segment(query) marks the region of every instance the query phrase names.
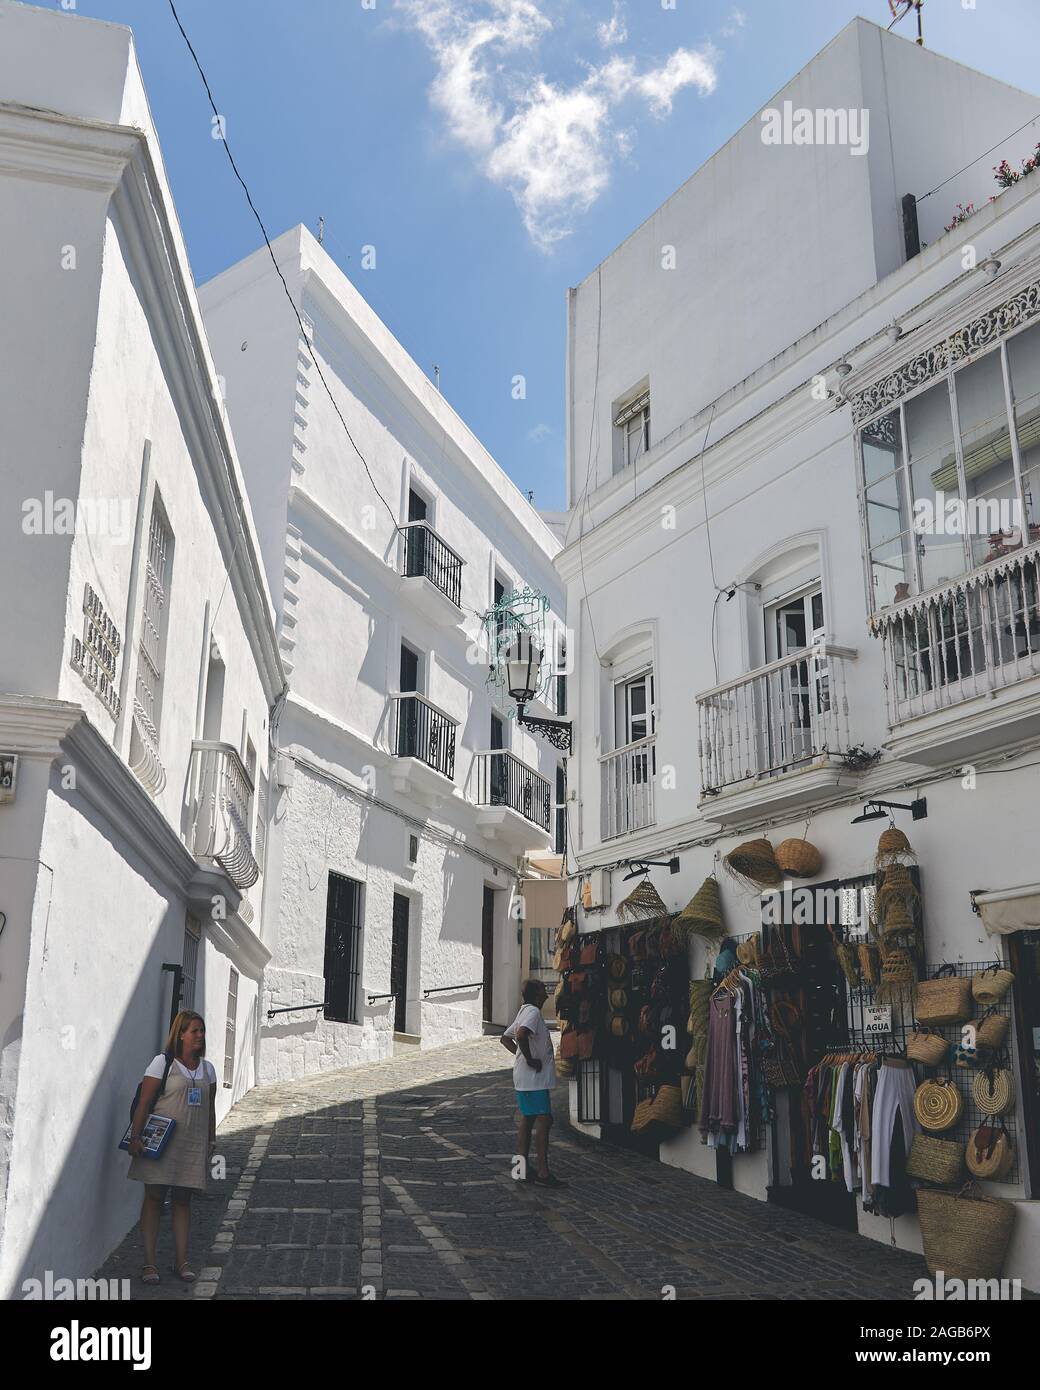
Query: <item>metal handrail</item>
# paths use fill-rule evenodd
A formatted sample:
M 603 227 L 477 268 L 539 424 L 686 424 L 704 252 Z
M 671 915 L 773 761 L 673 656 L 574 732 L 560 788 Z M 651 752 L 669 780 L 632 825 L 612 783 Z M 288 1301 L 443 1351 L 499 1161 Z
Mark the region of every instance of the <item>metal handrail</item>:
M 477 755 L 477 804 L 484 806 L 501 805 L 510 808 L 547 832 L 551 824 L 550 810 L 553 793 L 549 781 L 506 748 L 480 751 Z M 498 784 L 492 772 L 493 761 L 501 758 L 505 771 L 504 783 Z
M 396 991 L 384 994 L 368 994 L 367 999 L 368 1005 L 384 1000 L 394 999 L 398 996 Z
M 417 693 L 394 695 L 395 726 L 393 736 L 393 751 L 395 756 L 415 758 L 450 780 L 454 779 L 457 721 L 446 715 Z
M 438 987 L 432 987 L 422 991 L 424 1001 L 432 994 L 463 989 L 482 989 L 484 981 L 465 984 L 460 984 Z
M 695 695 L 695 702 L 700 702 L 715 696 L 727 694 L 736 687 L 743 685 L 756 678 L 765 677 L 781 671 L 793 665 L 798 665 L 815 658 L 822 660 L 832 657 L 842 660 L 857 660 L 858 649 L 840 646 L 828 641 L 824 641 L 815 646 L 808 646 L 766 663 L 709 689 L 704 690 Z
M 301 1011 L 314 1008 L 323 1010 L 327 1006 L 327 1002 L 315 1003 L 298 1006 L 282 1007 L 267 1010 L 267 1018 L 269 1019 L 278 1014 Z
M 424 528 L 437 538 L 440 543 L 463 565 L 468 562 L 432 527 L 428 521 L 421 520 L 401 524 L 399 530 L 404 531 L 418 527 Z
M 392 691 L 388 693 L 390 700 L 415 699 L 426 705 L 433 711 L 457 728 L 460 721 L 438 706 L 422 693 L 415 691 Z

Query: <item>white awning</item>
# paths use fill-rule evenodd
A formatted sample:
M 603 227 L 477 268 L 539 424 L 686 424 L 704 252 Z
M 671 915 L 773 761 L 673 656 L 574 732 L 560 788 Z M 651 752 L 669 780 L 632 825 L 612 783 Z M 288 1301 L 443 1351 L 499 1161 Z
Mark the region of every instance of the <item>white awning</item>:
M 1005 935 L 1020 931 L 1040 930 L 1040 882 L 1013 888 L 973 894 L 973 899 L 979 910 L 984 926 L 989 934 Z

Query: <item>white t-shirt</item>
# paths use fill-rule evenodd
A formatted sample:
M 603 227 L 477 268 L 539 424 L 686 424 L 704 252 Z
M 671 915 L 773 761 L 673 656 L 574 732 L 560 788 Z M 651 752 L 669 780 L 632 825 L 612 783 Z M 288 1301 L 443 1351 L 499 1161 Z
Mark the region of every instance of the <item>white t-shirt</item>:
M 523 1004 L 512 1025 L 504 1030 L 503 1036 L 515 1040 L 519 1028 L 530 1029 L 529 1048 L 532 1058 L 542 1060 L 542 1069 L 537 1071 L 530 1067 L 519 1048 L 514 1058 L 513 1071 L 514 1090 L 521 1091 L 552 1089 L 556 1082 L 554 1049 L 551 1035 L 539 1009 L 530 1004 Z
M 179 1068 L 184 1077 L 190 1081 L 194 1078 L 201 1082 L 205 1081 L 212 1085 L 216 1086 L 216 1071 L 209 1059 L 202 1059 L 197 1069 L 188 1068 L 178 1059 L 174 1059 L 173 1065 Z M 165 1070 L 166 1060 L 164 1054 L 158 1054 L 149 1065 L 144 1075 L 161 1081 Z

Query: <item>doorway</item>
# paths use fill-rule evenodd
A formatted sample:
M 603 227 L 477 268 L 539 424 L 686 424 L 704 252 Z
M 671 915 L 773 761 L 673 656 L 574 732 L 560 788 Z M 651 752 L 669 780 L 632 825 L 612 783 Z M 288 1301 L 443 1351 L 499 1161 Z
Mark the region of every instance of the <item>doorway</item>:
M 393 901 L 390 984 L 394 997 L 394 1032 L 407 1033 L 408 973 L 408 959 L 410 900 L 405 894 L 395 893 Z
M 1013 1011 L 1021 1064 L 1021 1103 L 1026 1143 L 1027 1196 L 1035 1200 L 1040 1194 L 1040 930 L 1014 932 L 1007 936 L 1009 967 L 1015 975 L 1013 990 Z
M 493 1020 L 494 956 L 494 927 L 496 890 L 485 886 L 483 890 L 482 921 L 483 983 L 482 991 L 483 1021 L 490 1024 Z

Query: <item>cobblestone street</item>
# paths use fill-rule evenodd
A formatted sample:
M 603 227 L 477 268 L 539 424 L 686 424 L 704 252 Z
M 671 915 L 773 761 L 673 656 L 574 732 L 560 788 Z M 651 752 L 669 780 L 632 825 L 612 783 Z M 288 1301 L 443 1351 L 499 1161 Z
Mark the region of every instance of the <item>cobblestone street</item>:
M 919 1258 L 728 1191 L 644 1156 L 596 1144 L 568 1129 L 560 1086 L 551 1150 L 554 1170 L 570 1184 L 564 1191 L 538 1189 L 511 1178 L 515 1123 L 508 1059 L 494 1037 L 286 1085 L 258 1087 L 237 1105 L 219 1131 L 218 1151 L 228 1158 L 228 1180 L 195 1205 L 191 1256 L 201 1278 L 194 1288 L 179 1286 L 172 1275 L 167 1214 L 163 1218 L 162 1284 L 154 1290 L 140 1286 L 141 1246 L 135 1228 L 99 1273 L 132 1280 L 134 1298 L 250 1298 L 659 1299 L 670 1285 L 679 1299 L 881 1299 L 910 1296 L 912 1281 L 924 1272 Z

